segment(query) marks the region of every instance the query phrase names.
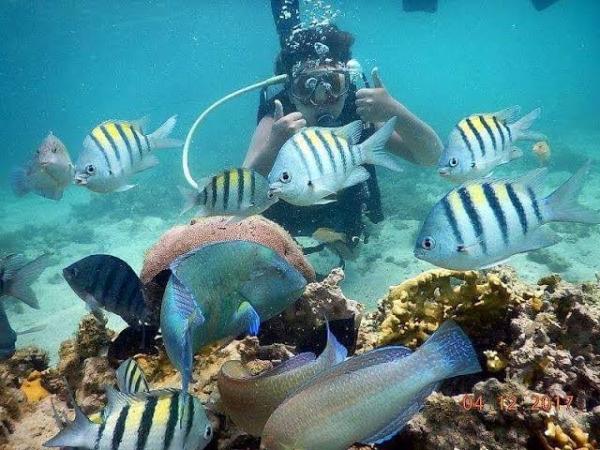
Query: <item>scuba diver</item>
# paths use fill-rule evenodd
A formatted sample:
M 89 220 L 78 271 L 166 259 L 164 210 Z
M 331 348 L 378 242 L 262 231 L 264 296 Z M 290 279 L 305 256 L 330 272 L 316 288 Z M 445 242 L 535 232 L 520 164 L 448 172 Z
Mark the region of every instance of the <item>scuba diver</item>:
M 351 49 L 355 37 L 331 24 L 300 27 L 299 0 L 272 0 L 272 10 L 280 41 L 281 49 L 275 64 L 275 73 L 289 75 L 282 91 L 274 94 L 267 88 L 263 89 L 257 116 L 257 125 L 244 161 L 244 167 L 253 169 L 267 176 L 281 147 L 295 133 L 305 126 L 324 126 L 339 127 L 361 118 L 366 126 L 359 142 L 363 142 L 391 117 L 398 116 L 394 132 L 387 145 L 389 151 L 415 164 L 430 166 L 437 164 L 443 145 L 433 129 L 391 96 L 382 83 L 377 69 L 372 70 L 373 87 L 370 86 L 357 61 L 352 60 Z M 349 249 L 354 249 L 360 241 L 367 242 L 368 236 L 363 218 L 364 214 L 373 223 L 382 222 L 383 216 L 376 173 L 374 166 L 365 166 L 371 175 L 368 180 L 338 193 L 337 201 L 329 204 L 306 207 L 295 206 L 281 200 L 264 213 L 266 217 L 278 223 L 294 236 L 311 236 L 318 229 L 328 229 L 343 237 Z M 320 251 L 323 245 L 312 248 Z

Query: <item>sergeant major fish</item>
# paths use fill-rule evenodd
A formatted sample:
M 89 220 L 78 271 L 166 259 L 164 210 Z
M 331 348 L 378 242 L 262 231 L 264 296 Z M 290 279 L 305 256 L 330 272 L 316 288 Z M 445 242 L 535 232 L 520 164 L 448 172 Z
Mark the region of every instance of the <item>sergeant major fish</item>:
M 522 156 L 523 152 L 513 144 L 519 140 L 540 140 L 545 138 L 542 134 L 529 130 L 534 121 L 541 115 L 541 109 L 537 108 L 525 116 L 513 123 L 508 123 L 520 112 L 520 107 L 515 106 L 495 113 L 475 114 L 461 120 L 450 134 L 448 145 L 441 155 L 438 165 L 440 175 L 453 181 L 460 182 L 485 176 L 491 173 L 495 167 L 509 162 Z
M 200 181 L 198 185 L 203 187 L 198 191 L 193 191 L 180 188 L 185 199 L 185 203 L 182 213 L 195 207 L 199 207 L 198 216 L 230 215 L 242 218 L 261 213 L 279 200 L 269 189 L 268 181 L 254 170 L 238 168 L 224 171 L 218 174 Z
M 85 139 L 83 143 L 83 149 L 76 164 L 75 183 L 96 192 L 104 193 L 116 191 L 125 191 L 135 186 L 128 183 L 130 177 L 134 174 L 158 165 L 158 160 L 152 152 L 157 149 L 178 147 L 182 145 L 181 141 L 168 137 L 176 123 L 176 116 L 172 116 L 154 132 L 148 135 L 143 132 L 140 123 L 117 120 L 106 121 L 95 127 Z
M 122 317 L 130 326 L 136 327 L 146 322 L 149 317 L 146 306 L 143 293 L 143 285 L 134 271 L 125 261 L 110 255 L 90 255 L 78 261 L 63 269 L 63 276 L 75 293 L 90 307 L 93 312 L 97 312 L 99 308 L 103 308 Z
M 54 437 L 45 443 L 44 447 L 75 447 L 79 449 L 110 450 L 203 450 L 213 438 L 212 428 L 201 402 L 193 396 L 183 396 L 181 391 L 172 389 L 156 390 L 148 390 L 146 385 L 137 382 L 146 379 L 134 360 L 126 360 L 117 371 L 117 380 L 121 392 L 112 387 L 106 387 L 107 405 L 98 417 L 88 418 L 74 401 L 75 419 L 72 423 L 62 424 L 62 420 L 57 420 L 61 425 L 61 431 Z
M 219 373 L 217 381 L 220 397 L 220 404 L 223 411 L 240 429 L 254 436 L 260 436 L 264 426 L 273 411 L 283 402 L 285 398 L 313 376 L 317 376 L 329 368 L 343 361 L 347 355 L 347 351 L 327 328 L 327 344 L 324 350 L 318 358 L 311 352 L 301 353 L 272 369 L 255 376 L 251 375 L 239 360 L 225 362 Z
M 386 122 L 383 126 L 364 142 L 358 145 L 363 128 L 361 120 L 355 121 L 341 128 L 308 127 L 301 130 L 289 139 L 280 150 L 268 178 L 271 192 L 291 204 L 303 206 L 329 203 L 335 200 L 325 198 L 341 190 L 365 181 L 370 177 L 369 172 L 361 165 L 370 164 L 383 166 L 395 171 L 402 171 L 401 167 L 392 154 L 385 151 L 385 146 L 393 132 L 396 121 L 395 117 Z
M 17 298 L 25 303 L 29 306 L 35 309 L 39 309 L 39 303 L 35 294 L 30 286 L 35 281 L 48 265 L 48 261 L 49 255 L 44 254 L 31 261 L 27 261 L 22 255 L 15 254 L 11 254 L 4 257 L 0 258 L 0 360 L 10 358 L 14 353 L 16 348 L 15 346 L 18 335 L 24 334 L 41 330 L 44 326 L 32 328 L 17 333 L 11 326 L 5 311 L 2 301 L 5 296 Z
M 453 321 L 443 323 L 426 342 L 413 353 L 405 347 L 385 347 L 361 354 L 336 365 L 302 385 L 275 410 L 264 427 L 260 448 L 264 450 L 345 450 L 356 442 L 371 444 L 381 443 L 393 437 L 423 406 L 427 397 L 447 378 L 474 373 L 482 371 L 477 356 L 468 337 Z
M 191 375 L 193 354 L 204 346 L 224 338 L 247 332 L 256 336 L 261 322 L 278 314 L 295 301 L 302 293 L 307 283 L 302 274 L 272 249 L 250 241 L 233 240 L 204 245 L 189 252 L 174 261 L 170 266 L 171 272 L 163 297 L 160 322 L 164 344 L 171 363 L 182 373 L 183 390 L 186 394 Z
M 13 192 L 18 196 L 22 196 L 30 192 L 54 200 L 61 200 L 64 191 L 73 180 L 74 168 L 65 145 L 53 134 L 49 133 L 30 160 L 23 166 L 13 169 L 10 179 Z
M 581 168 L 566 182 L 547 197 L 541 197 L 538 191 L 547 169 L 538 169 L 524 176 L 510 180 L 483 180 L 471 182 L 451 191 L 433 207 L 422 227 L 414 251 L 416 257 L 444 268 L 458 270 L 469 270 L 485 268 L 498 264 L 513 255 L 553 245 L 560 240 L 559 235 L 540 227 L 546 223 L 555 221 L 589 223 L 600 223 L 600 214 L 585 208 L 577 203 L 576 199 L 589 173 L 589 163 Z

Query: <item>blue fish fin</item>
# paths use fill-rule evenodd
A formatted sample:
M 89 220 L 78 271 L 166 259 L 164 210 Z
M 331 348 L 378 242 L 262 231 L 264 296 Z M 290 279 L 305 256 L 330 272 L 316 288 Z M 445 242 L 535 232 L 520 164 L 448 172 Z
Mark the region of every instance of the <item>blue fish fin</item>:
M 396 418 L 376 433 L 361 442 L 368 444 L 380 444 L 390 439 L 403 429 L 403 427 L 410 421 L 412 417 L 420 411 L 424 405 L 427 398 L 439 385 L 439 383 L 434 383 L 427 386 L 417 393 L 408 407 L 404 408 Z
M 342 187 L 342 189 L 350 187 L 363 182 L 370 178 L 370 173 L 362 166 L 357 166 L 349 173 Z
M 183 141 L 178 139 L 174 139 L 169 137 L 176 124 L 177 116 L 175 115 L 169 118 L 156 130 L 148 136 L 152 150 L 167 148 L 177 148 L 183 146 Z
M 591 162 L 588 160 L 582 167 L 563 184 L 545 199 L 548 215 L 547 221 L 553 221 L 576 222 L 593 224 L 600 223 L 600 212 L 591 210 L 581 205 L 577 201 L 577 197 L 581 191 L 584 183 L 589 177 Z
M 150 169 L 158 165 L 159 161 L 157 157 L 153 154 L 147 153 L 149 154 L 145 154 L 139 163 L 136 168 L 136 172 L 139 172 Z
M 251 335 L 255 336 L 258 334 L 260 327 L 260 318 L 258 314 L 252 305 L 248 301 L 243 301 L 234 315 L 233 323 L 237 324 Z
M 453 320 L 447 320 L 436 330 L 418 350 L 419 353 L 423 353 L 425 358 L 432 358 L 431 361 L 436 361 L 438 372 L 436 378 L 441 379 L 480 372 L 482 370 L 475 350 L 469 338 L 459 326 Z
M 116 371 L 117 383 L 120 391 L 124 393 L 129 393 L 133 394 L 138 393 L 149 392 L 149 387 L 143 372 L 137 363 L 133 358 L 129 358 L 120 365 Z
M 519 105 L 515 105 L 496 112 L 490 114 L 497 117 L 496 118 L 502 122 L 507 123 L 512 123 L 516 121 L 521 113 L 521 107 Z
M 387 143 L 394 131 L 397 118 L 395 116 L 390 119 L 378 130 L 371 136 L 361 144 L 359 144 L 365 156 L 365 162 L 367 163 L 384 167 L 396 172 L 400 172 L 404 171 L 400 158 L 389 152 L 386 148 Z
M 13 192 L 16 196 L 21 197 L 31 191 L 31 189 L 28 178 L 27 171 L 24 167 L 17 167 L 13 168 L 10 174 L 10 182 Z
M 137 185 L 129 184 L 125 184 L 121 186 L 117 188 L 116 188 L 114 192 L 124 192 L 129 190 L 135 187 Z M 139 170 L 144 170 L 142 169 L 141 169 Z
M 542 110 L 538 107 L 515 122 L 509 125 L 512 131 L 515 140 L 532 140 L 536 141 L 547 140 L 547 137 L 542 133 L 530 130 L 530 128 L 535 121 L 541 116 Z

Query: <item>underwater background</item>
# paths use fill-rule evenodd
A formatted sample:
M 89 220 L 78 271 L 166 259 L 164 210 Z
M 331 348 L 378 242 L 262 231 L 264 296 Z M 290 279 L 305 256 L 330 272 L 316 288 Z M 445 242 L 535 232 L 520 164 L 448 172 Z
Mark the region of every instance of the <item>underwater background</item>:
M 53 361 L 60 343 L 71 335 L 87 308 L 61 277 L 62 268 L 91 253 L 108 253 L 124 259 L 139 273 L 146 250 L 171 226 L 189 221 L 191 215 L 180 216 L 182 201 L 177 186 L 186 184 L 181 171 L 181 150 L 173 149 L 157 152 L 160 166 L 135 176 L 136 188 L 122 193 L 96 194 L 72 185 L 59 203 L 36 196 L 15 197 L 7 180 L 12 167 L 25 162 L 50 130 L 62 139 L 75 161 L 87 133 L 102 120 L 149 118 L 151 131 L 174 113 L 179 118 L 173 137 L 184 137 L 196 116 L 214 101 L 234 90 L 270 77 L 279 46 L 268 1 L 240 0 L 186 2 L 171 1 L 85 2 L 43 2 L 11 0 L 0 3 L 0 188 L 0 253 L 19 252 L 30 258 L 49 251 L 54 262 L 34 286 L 42 307 L 37 311 L 9 299 L 6 310 L 15 330 L 47 323 L 47 331 L 18 337 L 18 347 L 34 344 L 48 350 Z M 548 136 L 552 151 L 547 189 L 557 186 L 589 158 L 595 161 L 580 202 L 595 209 L 600 209 L 600 173 L 598 169 L 600 82 L 600 2 L 594 0 L 560 1 L 544 11 L 536 11 L 528 0 L 440 0 L 437 13 L 404 13 L 398 0 L 376 1 L 303 2 L 306 19 L 334 17 L 334 22 L 357 37 L 353 52 L 368 76 L 372 67 L 378 66 L 384 83 L 392 95 L 434 127 L 444 142 L 458 119 L 475 112 L 493 112 L 518 103 L 525 113 L 541 105 L 544 113 L 534 127 Z M 414 258 L 412 251 L 419 225 L 431 207 L 451 186 L 432 169 L 408 165 L 403 175 L 379 170 L 386 221 L 373 227 L 371 240 L 361 248 L 359 259 L 347 263 L 344 293 L 372 309 L 390 286 L 433 266 Z M 191 168 L 196 179 L 242 163 L 256 122 L 258 93 L 251 93 L 214 111 L 196 135 L 192 151 Z M 554 271 L 569 281 L 593 280 L 599 266 L 599 226 L 552 224 L 564 240 L 551 248 L 513 257 L 510 262 L 524 279 L 532 281 Z M 512 175 L 539 167 L 529 142 L 521 144 L 525 157 L 497 170 L 494 175 Z M 124 324 L 112 315 L 110 325 L 117 329 Z

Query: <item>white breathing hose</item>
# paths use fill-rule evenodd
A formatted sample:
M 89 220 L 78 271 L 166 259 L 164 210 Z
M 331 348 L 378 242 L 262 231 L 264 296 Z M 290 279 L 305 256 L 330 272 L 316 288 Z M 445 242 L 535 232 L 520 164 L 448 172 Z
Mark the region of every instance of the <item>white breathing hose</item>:
M 196 190 L 199 188 L 198 185 L 191 175 L 189 167 L 189 150 L 194 133 L 200 124 L 209 113 L 213 110 L 229 100 L 253 90 L 259 89 L 273 84 L 277 84 L 285 82 L 288 76 L 284 74 L 282 75 L 275 76 L 263 81 L 246 87 L 236 91 L 222 98 L 204 110 L 196 120 L 190 129 L 186 137 L 182 154 L 182 163 L 184 175 L 189 185 Z

